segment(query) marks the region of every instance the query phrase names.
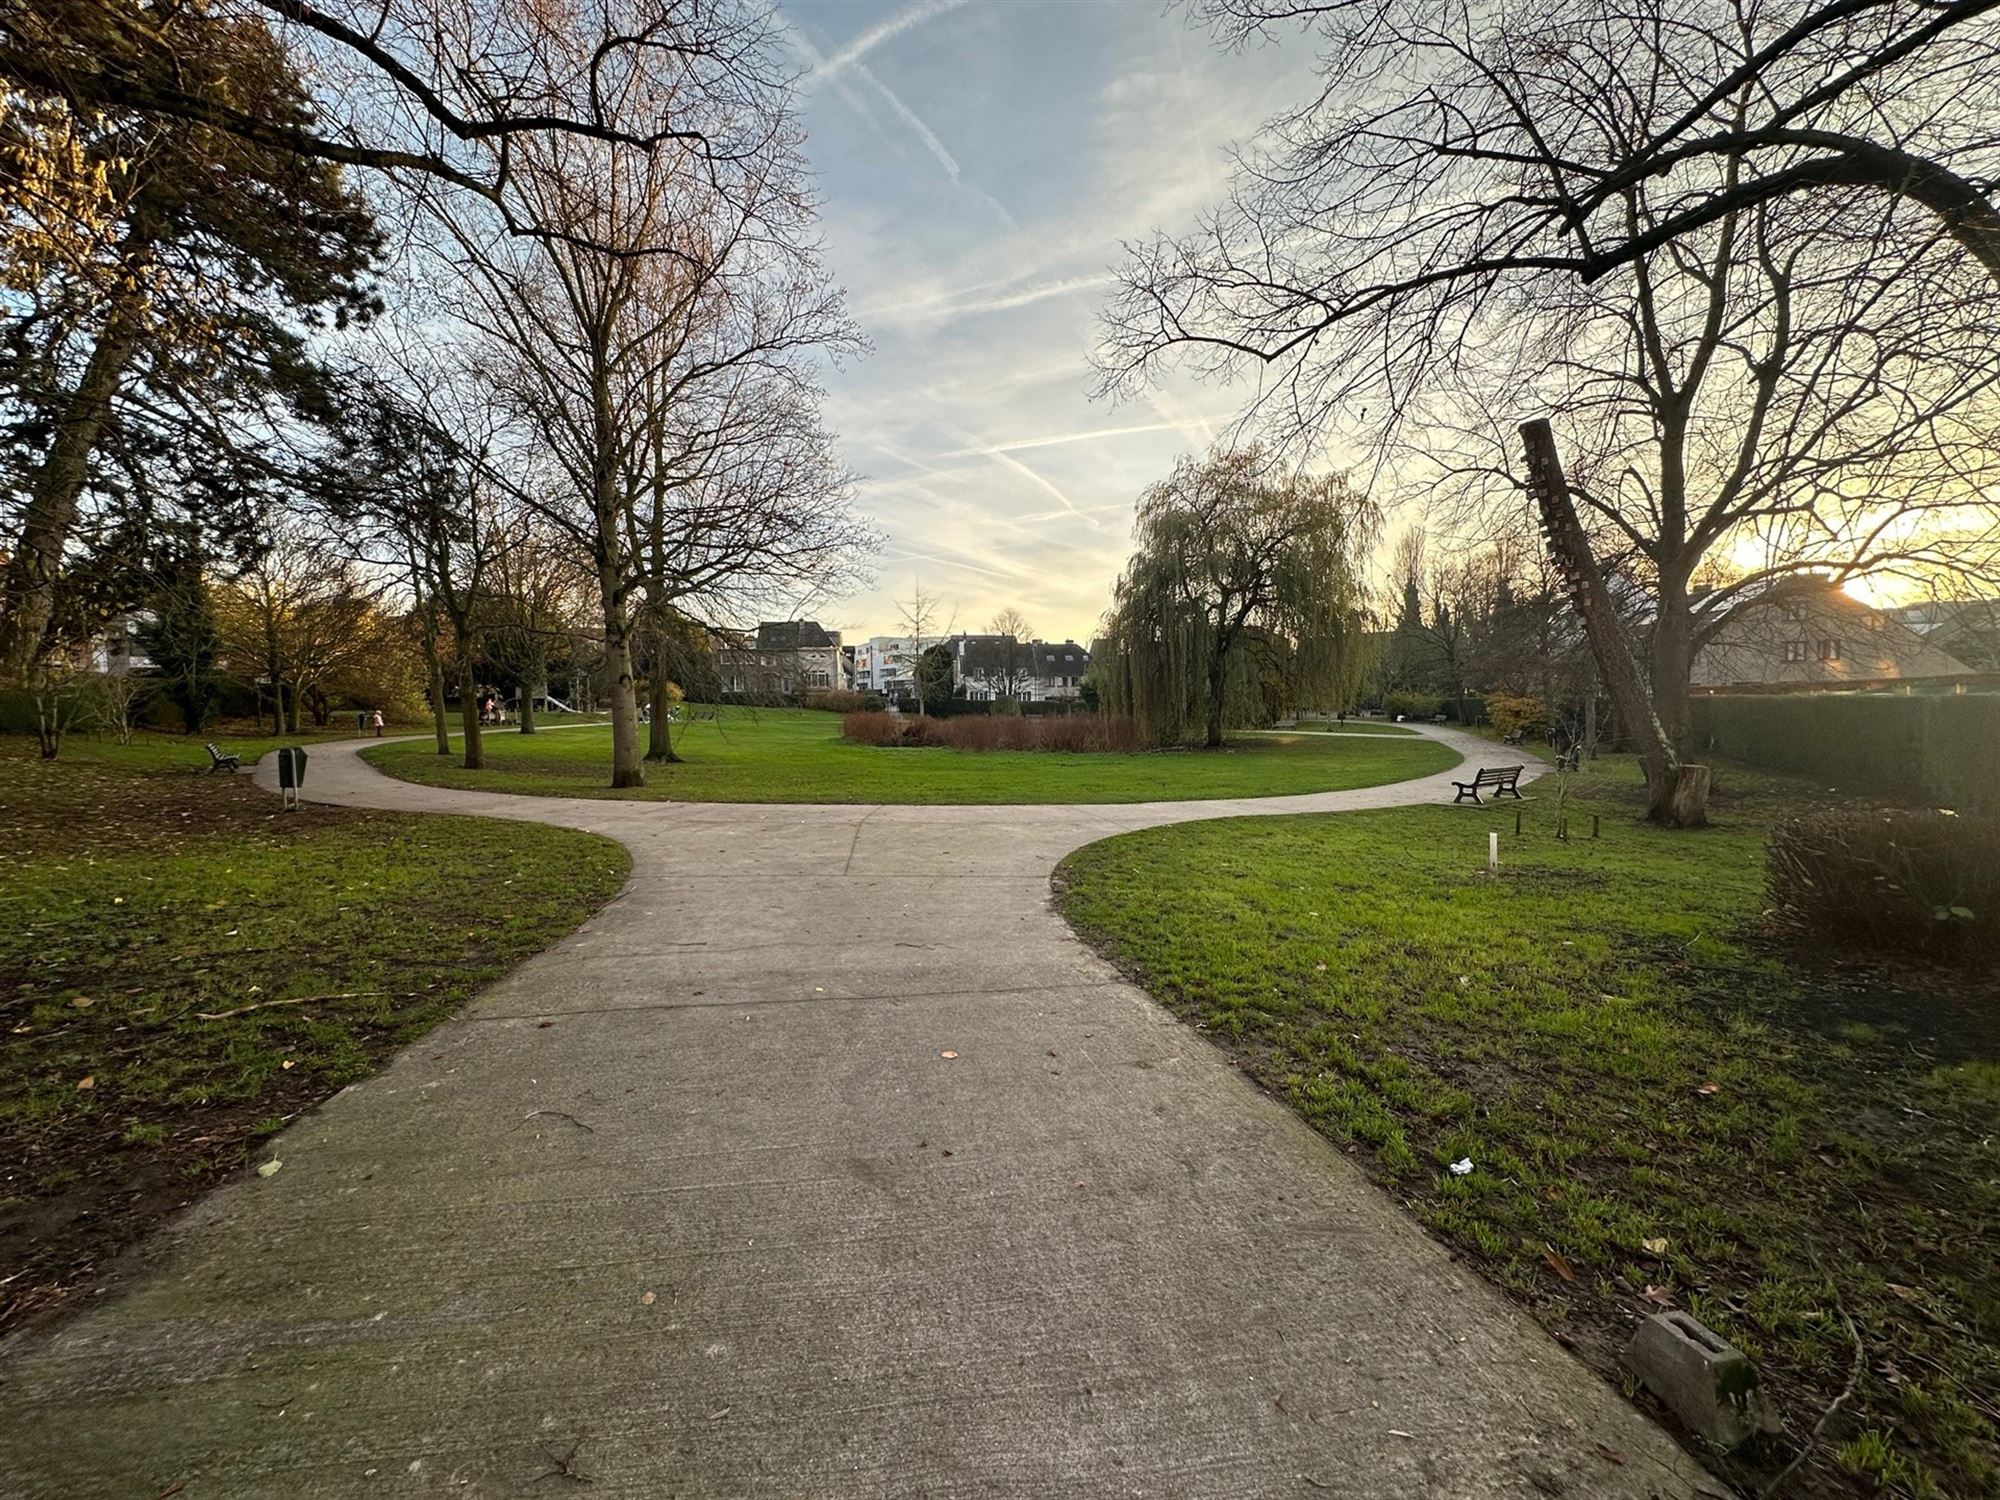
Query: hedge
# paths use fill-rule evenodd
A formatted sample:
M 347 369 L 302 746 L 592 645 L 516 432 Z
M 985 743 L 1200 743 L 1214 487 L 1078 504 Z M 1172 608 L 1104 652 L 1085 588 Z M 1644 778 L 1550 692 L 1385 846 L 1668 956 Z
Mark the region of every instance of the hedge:
M 2000 815 L 2000 694 L 1917 696 L 1864 694 L 1818 694 L 1793 696 L 1705 696 L 1692 699 L 1692 722 L 1699 744 L 1755 766 L 1806 774 L 1842 789 L 1910 800 L 1976 814 Z

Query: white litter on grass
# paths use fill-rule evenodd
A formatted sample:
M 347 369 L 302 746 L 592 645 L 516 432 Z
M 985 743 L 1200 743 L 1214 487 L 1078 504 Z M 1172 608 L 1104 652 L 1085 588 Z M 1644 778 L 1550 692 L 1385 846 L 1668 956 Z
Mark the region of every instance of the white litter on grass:
M 1466 1156 L 1450 1164 L 1448 1169 L 1454 1176 L 1462 1176 L 1469 1175 L 1474 1169 L 1474 1164 L 1470 1158 Z

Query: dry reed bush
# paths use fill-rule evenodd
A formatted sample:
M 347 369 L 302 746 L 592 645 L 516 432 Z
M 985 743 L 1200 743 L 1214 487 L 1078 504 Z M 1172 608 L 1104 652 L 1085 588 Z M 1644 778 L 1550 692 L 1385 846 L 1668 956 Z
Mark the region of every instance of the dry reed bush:
M 843 717 L 842 736 L 851 742 L 880 746 L 919 746 L 980 752 L 1002 750 L 1041 750 L 1076 753 L 1133 751 L 1138 741 L 1131 719 L 1087 714 L 1023 718 L 971 715 L 948 718 L 897 715 L 884 712 L 858 712 Z

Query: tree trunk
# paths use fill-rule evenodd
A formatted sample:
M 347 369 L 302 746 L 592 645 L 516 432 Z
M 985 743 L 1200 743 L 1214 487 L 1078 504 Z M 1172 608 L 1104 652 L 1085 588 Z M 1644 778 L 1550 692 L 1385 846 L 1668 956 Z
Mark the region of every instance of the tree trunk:
M 445 678 L 438 638 L 439 632 L 433 606 L 425 606 L 421 642 L 427 677 L 427 688 L 432 715 L 437 755 L 450 755 Z
M 31 481 L 21 532 L 0 582 L 0 682 L 25 683 L 39 654 L 53 613 L 62 556 L 76 520 L 79 500 L 88 477 L 90 458 L 108 425 L 119 384 L 138 342 L 138 310 L 122 303 L 111 315 L 74 390 L 62 410 L 48 455 Z
M 480 711 L 470 656 L 460 656 L 457 675 L 461 700 L 461 719 L 463 742 L 463 768 L 469 770 L 484 770 L 483 741 L 483 727 L 480 722 Z
M 433 639 L 429 644 L 427 667 L 437 755 L 447 756 L 451 753 L 446 702 L 446 686 L 442 662 Z
M 1693 652 L 1693 622 L 1685 588 L 1669 580 L 1662 579 L 1651 647 L 1650 677 L 1653 707 L 1670 744 L 1679 756 L 1691 751 L 1688 702 Z
M 614 606 L 607 614 L 605 634 L 605 658 L 611 679 L 610 705 L 613 745 L 612 787 L 618 789 L 642 787 L 645 783 L 638 732 L 636 683 L 634 678 L 629 627 L 622 620 L 612 618 L 617 612 Z
M 1226 687 L 1226 651 L 1219 651 L 1212 659 L 1210 665 L 1205 744 L 1210 749 L 1221 748 L 1223 744 L 1223 718 Z
M 522 685 L 519 719 L 519 732 L 524 735 L 536 733 L 534 704 L 537 697 L 546 695 L 546 681 L 532 681 Z
M 1570 495 L 1548 420 L 1538 419 L 1521 425 L 1530 489 L 1537 502 L 1550 554 L 1582 619 L 1592 653 L 1622 723 L 1635 742 L 1648 787 L 1648 819 L 1672 828 L 1704 825 L 1707 771 L 1683 784 L 1678 753 L 1659 718 L 1626 643 L 1611 595 L 1600 573 Z
M 656 665 L 648 674 L 650 718 L 646 759 L 653 762 L 666 763 L 677 763 L 680 759 L 673 750 L 669 712 L 671 705 L 667 693 L 668 679 L 662 665 Z M 661 659 L 657 650 L 654 657 L 657 664 Z

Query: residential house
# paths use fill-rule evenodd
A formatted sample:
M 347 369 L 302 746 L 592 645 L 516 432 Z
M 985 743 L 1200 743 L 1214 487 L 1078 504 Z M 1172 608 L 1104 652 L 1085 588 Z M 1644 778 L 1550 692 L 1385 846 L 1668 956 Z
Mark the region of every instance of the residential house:
M 2000 599 L 1974 599 L 1970 600 L 1934 600 L 1891 610 L 1892 616 L 1924 639 L 1926 643 L 1963 661 L 1973 669 L 1986 672 L 2000 671 Z
M 1875 608 L 1851 596 L 1829 579 L 1801 588 L 1789 585 L 1779 597 L 1739 609 L 1698 652 L 1690 677 L 1696 692 L 1783 692 L 1870 689 L 1930 682 L 1940 686 L 1976 674 L 1965 662 L 1934 645 L 1890 610 Z
M 724 694 L 762 701 L 778 701 L 803 696 L 806 692 L 846 687 L 848 682 L 839 632 L 828 632 L 816 620 L 761 622 L 754 632 L 729 633 L 715 651 L 717 669 Z
M 1018 640 L 1009 634 L 992 635 L 957 635 L 946 642 L 952 653 L 954 681 L 971 701 L 990 701 L 1009 696 L 1021 702 L 1053 702 L 1077 699 L 1091 659 L 1089 651 L 1071 639 L 1060 643 Z
M 914 640 L 908 637 L 874 636 L 854 648 L 853 686 L 859 691 L 879 693 L 891 698 L 912 696 L 914 663 L 917 655 Z

